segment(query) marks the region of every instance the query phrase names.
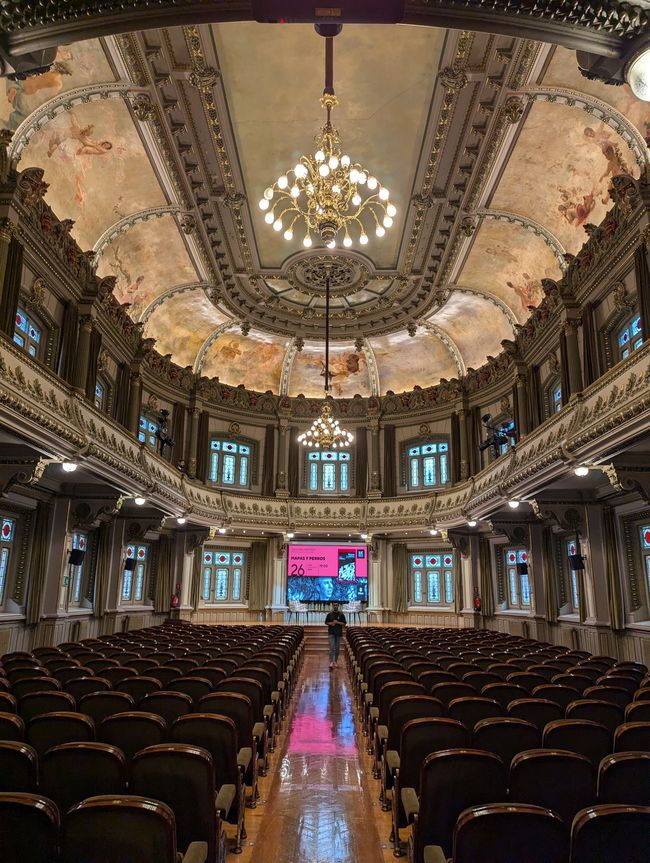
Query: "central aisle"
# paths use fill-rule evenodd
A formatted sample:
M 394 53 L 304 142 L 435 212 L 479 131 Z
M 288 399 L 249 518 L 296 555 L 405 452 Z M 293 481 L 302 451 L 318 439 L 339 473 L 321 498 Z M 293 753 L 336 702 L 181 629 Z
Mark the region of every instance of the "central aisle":
M 366 758 L 359 752 L 355 735 L 353 695 L 345 667 L 329 671 L 327 656 L 307 654 L 300 678 L 283 752 L 275 754 L 280 759 L 251 859 L 252 863 L 381 863 L 383 856 L 375 819 L 378 812 L 366 784 Z

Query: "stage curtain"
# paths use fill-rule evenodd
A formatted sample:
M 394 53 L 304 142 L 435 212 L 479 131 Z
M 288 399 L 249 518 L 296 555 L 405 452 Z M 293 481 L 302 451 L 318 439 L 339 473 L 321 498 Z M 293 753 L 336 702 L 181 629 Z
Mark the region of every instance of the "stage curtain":
M 302 451 L 301 445 L 298 443 L 294 428 L 289 427 L 288 433 L 289 437 L 287 472 L 287 482 L 289 495 L 292 497 L 298 497 L 300 489 L 300 475 Z
M 368 452 L 367 443 L 367 431 L 365 426 L 357 428 L 355 444 L 355 453 L 356 497 L 365 497 L 367 493 Z
M 625 625 L 625 619 L 622 595 L 622 589 L 619 565 L 617 553 L 617 543 L 615 525 L 615 514 L 613 508 L 608 506 L 603 508 L 603 534 L 604 558 L 610 619 L 610 627 L 614 630 L 623 630 Z
M 383 497 L 394 497 L 396 494 L 396 482 L 395 425 L 389 424 L 384 426 L 384 435 L 383 437 L 384 451 L 383 490 L 382 488 Z
M 194 550 L 192 563 L 191 576 L 190 604 L 195 611 L 199 607 L 201 581 L 203 546 L 201 545 Z
M 557 585 L 557 575 L 555 569 L 555 562 L 553 553 L 552 536 L 550 528 L 546 527 L 543 531 L 542 565 L 543 569 L 544 599 L 545 618 L 548 622 L 553 623 L 557 622 L 558 610 Z
M 458 413 L 454 411 L 451 415 L 450 446 L 451 454 L 451 482 L 456 483 L 460 482 L 461 464 L 460 427 Z
M 207 411 L 202 411 L 199 416 L 198 431 L 197 456 L 197 478 L 203 482 L 207 481 L 209 466 L 209 428 L 210 416 Z
M 534 429 L 542 422 L 543 413 L 541 403 L 541 391 L 539 367 L 535 365 L 528 367 L 527 376 L 528 409 L 530 424 L 530 432 Z
M 480 406 L 475 406 L 471 411 L 469 416 L 468 441 L 470 469 L 471 475 L 478 473 L 482 467 L 482 457 L 479 448 L 482 433 L 481 410 Z
M 74 302 L 70 302 L 64 310 L 59 349 L 59 364 L 58 362 L 59 373 L 68 383 L 72 382 L 76 360 L 76 351 L 78 335 L 78 320 L 79 318 L 77 306 Z
M 98 369 L 99 355 L 101 348 L 102 338 L 97 329 L 93 328 L 91 332 L 88 369 L 85 386 L 85 390 L 86 398 L 94 405 Z
M 0 329 L 11 338 L 14 332 L 16 312 L 18 306 L 23 267 L 23 247 L 16 237 L 11 237 L 8 252 L 0 305 Z
M 479 577 L 482 612 L 483 616 L 490 616 L 494 615 L 495 607 L 493 582 L 492 575 L 492 563 L 490 551 L 490 544 L 486 538 L 480 536 L 479 541 Z
M 275 452 L 275 427 L 271 424 L 267 424 L 265 428 L 265 434 L 263 451 L 262 474 L 262 486 L 261 491 L 262 495 L 269 497 L 274 495 L 274 474 Z
M 158 613 L 169 613 L 171 600 L 175 585 L 175 579 L 173 545 L 169 536 L 162 534 L 158 540 L 157 575 L 155 584 L 154 611 Z
M 252 542 L 251 552 L 250 569 L 249 598 L 249 610 L 254 611 L 264 611 L 266 606 L 267 560 L 267 545 L 265 541 Z
M 130 383 L 130 365 L 125 362 L 118 365 L 115 385 L 113 391 L 112 407 L 113 415 L 117 422 L 125 426 L 127 418 Z
M 169 458 L 172 463 L 177 464 L 185 459 L 185 431 L 186 409 L 184 403 L 176 402 L 173 407 L 171 436 L 174 441 L 174 445 Z
M 104 616 L 106 607 L 108 586 L 110 575 L 110 559 L 111 533 L 112 523 L 109 521 L 100 523 L 97 533 L 97 541 L 96 564 L 94 583 L 93 609 L 95 617 L 100 618 Z
M 399 613 L 403 613 L 407 611 L 408 603 L 407 597 L 408 583 L 408 557 L 406 543 L 395 543 L 392 547 L 393 594 L 393 610 Z
M 582 313 L 583 357 L 583 379 L 585 387 L 594 382 L 599 376 L 599 365 L 598 358 L 597 341 L 594 317 L 593 303 L 589 302 L 584 306 Z
M 30 563 L 25 616 L 26 625 L 37 625 L 40 619 L 42 599 L 46 580 L 49 544 L 50 516 L 50 507 L 48 502 L 39 502 L 37 506 L 35 522 L 32 538 Z
M 647 257 L 644 243 L 641 243 L 636 250 L 634 259 L 638 309 L 641 319 L 644 341 L 650 337 L 650 273 L 648 268 Z
M 560 371 L 562 395 L 562 405 L 565 406 L 568 402 L 571 394 L 569 381 L 568 356 L 565 332 L 561 332 L 559 337 L 560 357 Z

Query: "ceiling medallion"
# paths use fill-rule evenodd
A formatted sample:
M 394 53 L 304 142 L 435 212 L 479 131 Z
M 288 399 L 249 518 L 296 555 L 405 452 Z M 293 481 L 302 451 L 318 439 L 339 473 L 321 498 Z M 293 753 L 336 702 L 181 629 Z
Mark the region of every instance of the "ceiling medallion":
M 324 266 L 327 265 L 330 276 L 330 290 L 331 296 L 349 296 L 364 289 L 370 281 L 371 275 L 367 265 L 351 255 L 326 253 L 320 254 L 313 253 L 292 263 L 286 273 L 286 278 L 291 287 L 305 294 L 323 296 L 325 292 Z
M 331 124 L 331 111 L 338 103 L 333 86 L 333 36 L 326 35 L 325 87 L 320 101 L 327 114 L 326 123 L 315 139 L 316 153 L 301 156 L 296 164 L 265 190 L 259 206 L 265 213 L 265 220 L 277 232 L 284 231 L 283 235 L 286 241 L 293 240 L 295 227 L 304 230 L 303 244 L 307 249 L 313 245 L 312 234 L 323 240 L 329 248 L 335 248 L 338 239 L 346 247 L 352 246 L 354 235 L 362 246 L 368 243 L 368 230 L 372 227 L 377 237 L 383 237 L 386 229 L 392 226 L 396 208 L 389 200 L 389 191 L 368 171 L 342 151 L 339 133 Z

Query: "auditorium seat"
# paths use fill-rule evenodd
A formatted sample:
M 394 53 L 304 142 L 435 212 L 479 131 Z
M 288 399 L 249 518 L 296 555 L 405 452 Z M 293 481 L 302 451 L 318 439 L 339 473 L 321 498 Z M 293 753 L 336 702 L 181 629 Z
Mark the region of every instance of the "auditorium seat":
M 541 733 L 548 722 L 563 718 L 564 712 L 560 705 L 553 701 L 547 699 L 537 698 L 527 698 L 513 701 L 508 706 L 507 714 L 512 717 L 522 719 L 531 723 L 536 726 Z
M 55 691 L 49 692 L 37 692 L 26 695 L 21 699 L 19 707 L 19 714 L 26 723 L 36 716 L 55 712 L 76 710 L 76 702 L 74 697 L 70 693 Z
M 516 700 L 527 697 L 528 693 L 526 689 L 521 686 L 505 681 L 505 682 L 489 684 L 481 689 L 481 695 L 487 698 L 495 700 L 500 704 L 504 711 L 507 709 L 509 703 Z
M 581 696 L 578 689 L 563 685 L 550 683 L 533 688 L 532 697 L 546 699 L 558 703 L 564 712 L 568 705 L 573 701 L 578 700 Z
M 483 719 L 475 725 L 473 736 L 473 744 L 475 748 L 499 755 L 507 770 L 514 755 L 525 750 L 534 749 L 540 746 L 541 740 L 540 732 L 536 726 L 524 720 L 511 717 Z
M 121 681 L 114 687 L 116 691 L 125 692 L 131 695 L 137 704 L 147 695 L 155 691 L 162 689 L 162 684 L 155 677 L 136 676 L 129 677 Z
M 527 694 L 532 693 L 533 689 L 538 686 L 543 685 L 547 682 L 546 678 L 539 674 L 528 671 L 514 671 L 506 678 L 506 682 L 517 685 L 523 688 Z
M 84 743 L 67 743 L 53 747 L 41 756 L 39 767 L 40 772 L 39 787 L 40 792 L 55 802 L 61 813 L 65 813 L 75 804 L 89 797 L 105 794 L 122 795 L 127 792 L 127 764 L 125 756 L 121 750 L 108 744 L 93 742 Z
M 625 708 L 624 719 L 625 722 L 650 722 L 650 702 L 637 701 L 629 703 Z
M 612 735 L 618 725 L 624 721 L 624 716 L 623 712 L 619 706 L 609 702 L 593 699 L 581 699 L 571 703 L 567 708 L 566 713 L 566 719 L 581 719 L 593 721 L 605 726 Z
M 556 749 L 532 749 L 517 754 L 512 759 L 509 776 L 509 800 L 514 803 L 526 803 L 548 808 L 558 813 L 563 820 L 570 824 L 576 813 L 586 806 L 593 804 L 596 799 L 596 771 L 591 761 L 584 756 L 574 752 Z
M 100 724 L 97 730 L 97 736 L 99 741 L 113 745 L 122 750 L 129 761 L 134 757 L 135 753 L 146 747 L 166 742 L 168 731 L 166 722 L 158 715 L 142 711 L 129 711 L 107 717 Z
M 473 697 L 479 694 L 473 687 L 467 684 L 459 682 L 445 682 L 436 684 L 428 691 L 432 696 L 440 701 L 447 707 L 452 700 L 465 697 Z
M 0 793 L 0 852 L 3 863 L 50 863 L 58 860 L 58 846 L 59 814 L 56 806 L 53 802 L 38 794 L 11 792 L 13 793 Z
M 108 691 L 112 689 L 112 685 L 107 679 L 96 676 L 82 677 L 68 681 L 63 686 L 64 691 L 72 695 L 77 702 L 86 695 L 102 691 Z
M 632 695 L 622 688 L 618 687 L 597 685 L 587 688 L 583 693 L 581 697 L 591 699 L 604 700 L 616 704 L 623 710 L 632 699 Z
M 18 713 L 18 706 L 16 698 L 9 692 L 0 691 L 0 713 Z
M 205 714 L 201 713 L 180 717 L 172 727 L 172 738 L 173 742 L 202 747 L 211 755 L 214 767 L 215 794 L 219 794 L 223 786 L 231 786 L 228 790 L 229 808 L 224 814 L 225 821 L 236 825 L 235 853 L 239 853 L 245 834 L 244 816 L 245 812 L 244 783 L 244 775 L 249 765 L 251 757 L 250 750 L 239 748 L 237 729 L 233 721 L 227 717 L 214 714 Z
M 41 677 L 31 677 L 26 679 L 21 680 L 12 686 L 12 693 L 19 702 L 25 695 L 36 692 L 57 691 L 61 691 L 62 687 L 59 681 L 53 678 Z
M 588 758 L 596 769 L 603 757 L 612 751 L 612 736 L 608 729 L 599 723 L 588 720 L 572 719 L 562 719 L 550 723 L 544 728 L 542 744 L 544 748 L 565 750 L 581 754 Z
M 177 848 L 188 848 L 192 842 L 201 841 L 207 844 L 207 863 L 224 863 L 226 854 L 226 835 L 221 825 L 221 819 L 227 817 L 234 802 L 236 790 L 234 785 L 222 785 L 215 798 L 215 774 L 212 758 L 208 751 L 198 746 L 177 743 L 159 745 L 143 750 L 135 756 L 132 764 L 130 789 L 131 793 L 160 800 L 171 808 L 175 816 Z
M 95 723 L 97 728 L 102 720 L 118 713 L 131 711 L 135 709 L 135 703 L 133 698 L 126 693 L 111 691 L 104 691 L 102 692 L 95 692 L 84 696 L 79 700 L 78 707 L 78 712 L 83 713 L 91 717 Z
M 598 777 L 598 803 L 650 806 L 650 752 L 620 752 L 606 757 L 600 762 Z
M 646 863 L 650 858 L 650 807 L 603 804 L 586 808 L 576 815 L 572 825 L 570 863 Z
M 17 741 L 24 741 L 25 737 L 25 724 L 19 716 L 14 713 L 0 712 L 0 740 Z
M 466 697 L 455 699 L 448 704 L 448 713 L 449 717 L 461 722 L 472 734 L 475 724 L 483 719 L 503 716 L 504 710 L 497 700 L 482 696 L 477 696 L 473 697 Z
M 175 818 L 168 805 L 154 799 L 127 795 L 119 797 L 103 796 L 90 798 L 74 806 L 64 817 L 61 829 L 61 863 L 153 863 L 179 863 L 205 863 L 207 852 L 206 843 L 197 843 L 189 847 L 184 855 L 177 857 Z
M 0 792 L 5 793 L 15 792 L 26 793 L 36 793 L 38 789 L 38 757 L 36 751 L 29 745 L 21 742 L 0 740 Z
M 34 717 L 28 722 L 26 735 L 27 740 L 40 756 L 53 746 L 71 742 L 78 742 L 93 741 L 95 737 L 95 729 L 94 722 L 87 716 L 78 712 L 62 711 Z
M 254 721 L 253 709 L 250 699 L 241 693 L 233 693 L 225 691 L 220 691 L 203 697 L 198 704 L 194 706 L 194 711 L 198 713 L 211 714 L 227 717 L 233 721 L 238 731 L 238 741 L 239 749 L 250 750 L 251 754 L 250 761 L 244 773 L 244 783 L 252 791 L 247 805 L 255 809 L 258 796 L 258 775 L 267 776 L 267 770 L 264 761 L 260 759 L 260 735 L 264 736 L 266 732 L 264 725 Z M 260 769 L 260 760 L 263 765 Z
M 156 714 L 164 719 L 169 728 L 178 717 L 186 714 L 192 712 L 193 704 L 193 700 L 191 696 L 183 692 L 175 691 L 160 690 L 152 693 L 144 697 L 140 702 L 138 706 L 139 710 Z
M 613 752 L 636 751 L 641 751 L 650 752 L 650 722 L 630 722 L 622 724 L 614 731 Z
M 426 757 L 420 770 L 419 795 L 416 786 L 401 787 L 401 798 L 407 822 L 413 824 L 410 845 L 410 863 L 425 863 L 424 850 L 426 846 L 440 846 L 446 858 L 451 856 L 454 828 L 459 815 L 470 807 L 498 802 L 505 803 L 507 799 L 506 769 L 500 758 L 492 753 L 469 749 L 451 749 L 434 753 Z

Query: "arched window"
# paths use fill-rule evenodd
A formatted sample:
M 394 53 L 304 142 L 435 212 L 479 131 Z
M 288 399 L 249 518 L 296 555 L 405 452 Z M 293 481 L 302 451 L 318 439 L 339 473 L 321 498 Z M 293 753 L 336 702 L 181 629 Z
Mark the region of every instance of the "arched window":
M 454 601 L 454 575 L 455 555 L 452 549 L 431 549 L 420 552 L 409 552 L 410 596 L 410 604 L 420 606 L 451 606 Z
M 409 491 L 422 491 L 445 485 L 450 481 L 449 444 L 447 438 L 435 438 L 435 439 L 407 441 L 402 446 L 401 460 L 402 468 L 402 484 Z
M 33 316 L 27 314 L 23 309 L 19 307 L 16 312 L 13 340 L 16 344 L 27 352 L 32 357 L 42 360 L 44 352 L 46 340 L 46 335 L 42 324 Z
M 641 347 L 644 341 L 640 315 L 635 312 L 632 316 L 628 317 L 616 331 L 616 343 L 619 361 L 625 359 L 634 351 Z
M 246 551 L 237 549 L 223 548 L 203 548 L 202 559 L 201 600 L 207 604 L 213 603 L 242 602 L 245 589 L 246 569 L 248 558 Z
M 563 406 L 563 396 L 561 382 L 559 377 L 555 377 L 547 383 L 544 396 L 546 417 L 550 417 L 559 412 Z
M 218 437 L 210 441 L 209 481 L 217 485 L 234 488 L 249 489 L 256 480 L 255 474 L 257 449 L 255 441 Z
M 139 422 L 138 440 L 156 453 L 158 449 L 158 439 L 156 433 L 159 427 L 157 419 L 153 414 L 146 412 L 141 414 Z
M 96 381 L 95 386 L 94 403 L 95 407 L 104 412 L 110 412 L 111 404 L 112 389 L 109 379 L 104 375 L 98 375 Z
M 123 570 L 122 587 L 120 596 L 123 603 L 138 604 L 144 603 L 148 585 L 149 546 L 145 544 L 138 544 L 129 544 L 126 548 Z
M 303 455 L 303 486 L 309 494 L 335 495 L 340 494 L 346 495 L 350 493 L 353 486 L 352 469 L 352 456 L 350 450 L 343 449 L 331 450 L 320 450 L 306 449 Z
M 508 607 L 514 609 L 530 609 L 531 601 L 530 580 L 528 570 L 528 554 L 526 549 L 521 547 L 509 547 L 505 549 L 504 556 L 506 570 Z

